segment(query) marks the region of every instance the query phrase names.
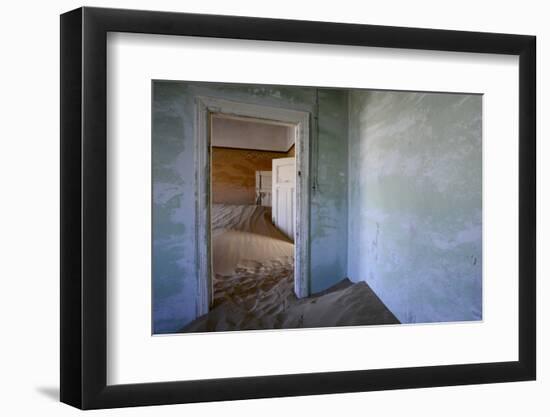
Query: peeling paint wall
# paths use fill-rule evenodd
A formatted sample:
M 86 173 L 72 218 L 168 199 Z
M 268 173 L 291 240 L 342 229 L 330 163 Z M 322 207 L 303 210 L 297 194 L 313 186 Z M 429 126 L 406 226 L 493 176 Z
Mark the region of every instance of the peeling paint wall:
M 333 285 L 347 275 L 347 208 L 348 122 L 348 92 L 343 90 L 319 90 L 318 121 L 318 139 L 316 145 L 312 147 L 312 169 L 318 174 L 313 178 L 315 188 L 311 196 L 311 264 L 311 292 L 315 293 L 323 290 Z
M 194 97 L 207 96 L 256 104 L 310 112 L 314 116 L 317 109 L 317 92 L 319 99 L 319 135 L 313 137 L 319 152 L 320 163 L 316 164 L 313 160 L 316 156 L 312 154 L 313 173 L 311 179 L 320 185 L 311 195 L 311 218 L 310 216 L 312 289 L 318 292 L 346 277 L 346 268 L 347 200 L 345 196 L 347 188 L 347 119 L 346 94 L 337 90 L 319 90 L 311 88 L 258 86 L 162 81 L 154 81 L 153 86 L 153 117 L 152 122 L 153 178 L 153 320 L 155 333 L 168 333 L 178 331 L 194 317 L 197 279 L 195 244 L 195 207 L 196 195 L 194 143 Z
M 195 199 L 191 198 L 195 192 L 195 184 L 193 132 L 193 113 L 188 113 L 193 107 L 193 99 L 188 93 L 188 88 L 182 84 L 171 84 L 155 83 L 153 88 L 152 123 L 152 171 L 153 181 L 152 234 L 153 326 L 154 334 L 174 331 L 186 324 L 186 319 L 193 316 L 195 311 L 195 304 L 188 301 L 186 295 L 196 291 L 195 239 Z
M 350 109 L 348 247 L 348 276 L 354 281 L 365 280 L 402 323 L 478 320 L 482 318 L 482 178 L 481 95 L 471 95 L 352 91 L 350 95 Z

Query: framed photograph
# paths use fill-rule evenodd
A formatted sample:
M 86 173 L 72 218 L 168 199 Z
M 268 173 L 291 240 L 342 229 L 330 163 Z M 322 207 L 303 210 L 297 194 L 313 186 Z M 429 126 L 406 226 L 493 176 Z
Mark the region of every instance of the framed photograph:
M 61 15 L 61 402 L 87 409 L 533 380 L 536 375 L 535 37 L 531 36 L 227 16 L 92 8 L 82 8 Z

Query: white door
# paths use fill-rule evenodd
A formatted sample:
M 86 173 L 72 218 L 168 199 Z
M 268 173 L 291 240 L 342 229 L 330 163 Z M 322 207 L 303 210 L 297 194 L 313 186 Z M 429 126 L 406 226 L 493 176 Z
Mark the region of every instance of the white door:
M 256 188 L 255 186 L 256 194 L 256 205 L 267 206 L 272 206 L 272 171 L 256 171 Z
M 296 176 L 296 165 L 295 158 L 272 159 L 272 213 L 273 223 L 284 233 L 291 239 L 294 240 L 295 217 L 295 198 Z

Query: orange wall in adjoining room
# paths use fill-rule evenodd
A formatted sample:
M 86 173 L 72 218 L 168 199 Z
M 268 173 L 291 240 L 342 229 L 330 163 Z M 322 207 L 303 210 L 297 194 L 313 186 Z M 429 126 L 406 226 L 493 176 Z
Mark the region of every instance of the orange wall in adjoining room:
M 255 172 L 259 170 L 267 171 L 271 171 L 272 167 L 272 159 L 284 158 L 289 156 L 293 156 L 293 148 L 287 153 L 217 147 L 212 147 L 212 202 L 216 204 L 222 203 L 231 204 L 255 204 Z

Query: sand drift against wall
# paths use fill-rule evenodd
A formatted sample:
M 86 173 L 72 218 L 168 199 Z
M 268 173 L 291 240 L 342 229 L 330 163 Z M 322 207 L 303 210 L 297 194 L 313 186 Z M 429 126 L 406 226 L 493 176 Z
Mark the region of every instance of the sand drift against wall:
M 298 300 L 293 291 L 294 246 L 271 222 L 270 207 L 214 205 L 212 209 L 212 236 L 214 259 L 214 305 L 210 313 L 187 325 L 182 331 L 191 332 L 318 327 L 327 327 L 353 325 L 398 324 L 399 322 L 364 282 L 354 284 L 346 279 L 327 290 L 314 296 Z

